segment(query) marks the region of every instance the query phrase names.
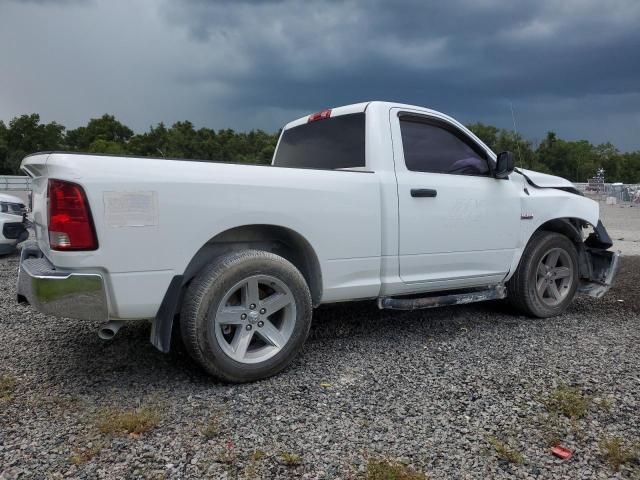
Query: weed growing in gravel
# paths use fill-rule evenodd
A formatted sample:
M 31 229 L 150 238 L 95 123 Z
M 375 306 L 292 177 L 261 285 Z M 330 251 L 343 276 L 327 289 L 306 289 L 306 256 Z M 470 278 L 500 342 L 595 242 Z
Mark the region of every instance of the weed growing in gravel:
M 550 447 L 553 447 L 561 443 L 565 437 L 569 434 L 569 428 L 566 424 L 567 420 L 555 413 L 551 413 L 546 416 L 543 415 L 539 416 L 537 422 L 540 426 L 541 433 L 546 445 Z
M 101 433 L 106 434 L 131 434 L 138 435 L 150 431 L 159 424 L 161 417 L 160 413 L 157 408 L 148 406 L 129 410 L 120 411 L 113 409 L 103 411 L 99 416 L 97 424 Z
M 213 415 L 215 416 L 210 417 L 207 423 L 201 431 L 202 434 L 209 440 L 215 438 L 220 433 L 221 429 L 221 424 L 220 419 L 217 415 Z
M 225 444 L 225 448 L 221 454 L 218 458 L 219 462 L 227 465 L 230 467 L 235 465 L 237 458 L 237 453 L 235 444 L 232 440 L 228 440 Z
M 72 455 L 70 456 L 69 460 L 73 465 L 80 466 L 92 460 L 95 456 L 99 454 L 102 448 L 102 445 L 93 445 L 92 447 L 81 449 L 76 449 Z
M 12 395 L 15 390 L 17 386 L 17 379 L 11 375 L 4 375 L 0 375 L 0 401 L 7 401 L 11 399 Z
M 302 462 L 302 457 L 298 454 L 287 452 L 281 452 L 279 456 L 281 461 L 284 465 L 292 467 L 300 465 Z
M 258 478 L 258 472 L 259 462 L 266 457 L 266 453 L 261 450 L 255 450 L 251 456 L 248 464 L 245 470 L 245 478 L 248 480 L 253 480 Z
M 595 404 L 600 408 L 607 413 L 611 413 L 611 410 L 614 403 L 614 400 L 610 398 L 603 398 L 598 401 L 594 401 Z
M 600 450 L 602 455 L 616 473 L 622 465 L 636 461 L 640 461 L 640 444 L 633 447 L 626 446 L 623 439 L 619 437 L 604 437 L 599 443 Z
M 560 385 L 544 400 L 544 404 L 547 410 L 551 413 L 560 414 L 572 419 L 578 419 L 585 416 L 592 400 L 587 396 L 583 395 L 579 389 L 565 385 Z
M 517 449 L 502 441 L 492 436 L 487 437 L 487 441 L 493 448 L 497 457 L 502 460 L 512 463 L 517 464 L 522 464 L 524 461 L 524 456 Z
M 428 478 L 425 474 L 417 471 L 408 466 L 396 461 L 385 459 L 369 459 L 367 466 L 366 480 L 427 480 Z
M 267 454 L 264 451 L 260 450 L 255 450 L 252 455 L 251 459 L 255 461 L 259 461 L 265 458 Z

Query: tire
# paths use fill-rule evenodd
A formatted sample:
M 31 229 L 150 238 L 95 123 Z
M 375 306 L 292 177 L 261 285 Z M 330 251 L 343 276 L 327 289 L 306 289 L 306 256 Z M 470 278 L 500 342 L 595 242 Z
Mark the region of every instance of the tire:
M 565 311 L 573 299 L 578 286 L 578 256 L 576 248 L 572 241 L 565 236 L 554 232 L 541 231 L 534 234 L 526 247 L 516 272 L 507 283 L 508 300 L 515 308 L 528 315 L 540 318 L 546 318 L 558 315 Z
M 188 354 L 211 375 L 228 382 L 241 383 L 266 378 L 279 372 L 289 365 L 299 352 L 308 335 L 312 316 L 312 302 L 309 289 L 304 278 L 295 266 L 283 258 L 267 252 L 256 250 L 244 250 L 219 257 L 200 272 L 188 287 L 181 310 L 180 325 L 183 341 Z

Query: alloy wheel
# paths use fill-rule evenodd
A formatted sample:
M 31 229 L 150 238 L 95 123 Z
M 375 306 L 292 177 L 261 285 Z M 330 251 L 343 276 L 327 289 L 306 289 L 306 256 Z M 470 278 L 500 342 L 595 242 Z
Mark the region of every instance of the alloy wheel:
M 536 292 L 540 300 L 548 306 L 554 307 L 561 303 L 567 296 L 571 290 L 574 279 L 573 265 L 569 253 L 561 248 L 553 248 L 546 253 L 541 259 L 536 270 Z
M 264 362 L 278 353 L 288 342 L 294 329 L 296 317 L 296 307 L 294 297 L 288 286 L 277 278 L 266 275 L 253 275 L 239 282 L 228 290 L 220 303 L 215 315 L 214 322 L 215 339 L 225 354 L 237 362 L 249 364 Z

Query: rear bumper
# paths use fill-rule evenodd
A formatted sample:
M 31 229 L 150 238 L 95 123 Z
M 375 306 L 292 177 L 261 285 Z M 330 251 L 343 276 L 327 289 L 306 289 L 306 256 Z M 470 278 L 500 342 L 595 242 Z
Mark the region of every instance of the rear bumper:
M 62 317 L 76 318 L 95 321 L 108 321 L 109 313 L 106 288 L 104 278 L 99 273 L 81 273 L 58 270 L 50 263 L 37 246 L 35 242 L 24 243 L 22 250 L 18 275 L 17 293 L 19 302 L 27 302 L 38 310 L 46 314 Z

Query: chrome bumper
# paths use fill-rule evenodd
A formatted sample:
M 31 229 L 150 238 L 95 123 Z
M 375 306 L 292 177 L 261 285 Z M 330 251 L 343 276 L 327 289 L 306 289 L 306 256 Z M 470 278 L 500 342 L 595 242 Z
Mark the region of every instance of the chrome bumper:
M 105 283 L 102 275 L 95 273 L 79 273 L 59 270 L 50 263 L 37 246 L 36 242 L 28 242 L 23 245 L 18 275 L 17 292 L 19 302 L 27 302 L 38 310 L 46 314 L 62 317 L 75 318 L 96 321 L 107 321 L 109 316 Z

